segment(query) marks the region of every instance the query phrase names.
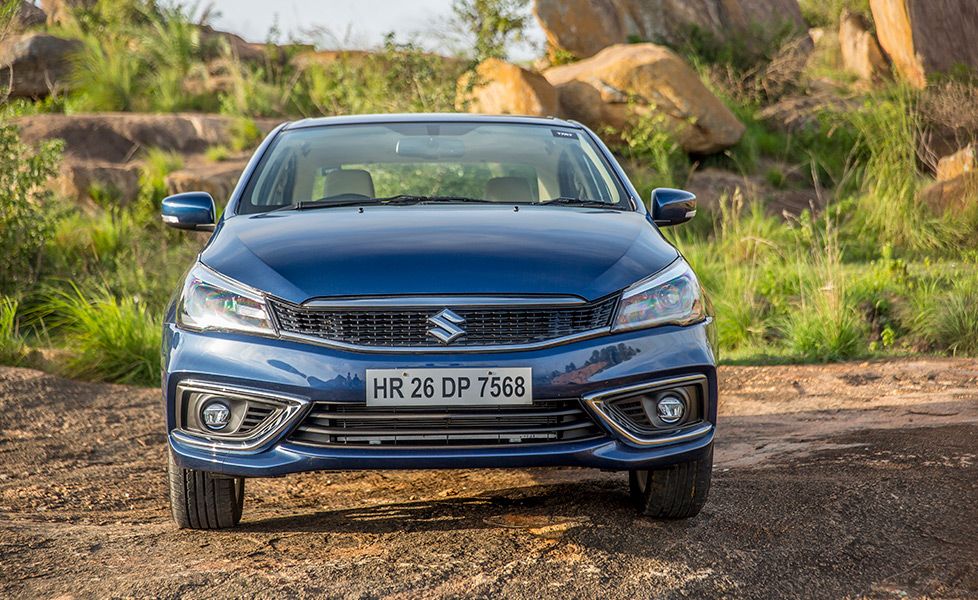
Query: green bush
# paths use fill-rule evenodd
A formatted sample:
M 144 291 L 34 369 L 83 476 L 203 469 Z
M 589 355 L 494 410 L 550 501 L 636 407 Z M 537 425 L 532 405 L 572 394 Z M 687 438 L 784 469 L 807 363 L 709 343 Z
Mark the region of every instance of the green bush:
M 158 382 L 160 370 L 161 318 L 137 298 L 129 297 L 118 299 L 102 288 L 88 294 L 73 285 L 66 291 L 56 291 L 49 294 L 42 308 L 44 320 L 64 336 L 65 346 L 72 352 L 65 366 L 67 375 L 125 383 L 153 384 Z
M 22 142 L 14 126 L 0 123 L 0 256 L 4 257 L 0 263 L 0 293 L 8 293 L 17 287 L 29 285 L 35 281 L 40 261 L 40 253 L 52 231 L 55 208 L 51 201 L 50 193 L 44 190 L 44 186 L 49 178 L 55 174 L 63 144 L 59 141 L 47 141 L 33 149 Z
M 608 136 L 620 137 L 623 144 L 621 151 L 632 166 L 632 172 L 637 175 L 635 183 L 643 197 L 648 197 L 652 189 L 659 187 L 676 188 L 683 186 L 687 180 L 691 167 L 689 160 L 669 130 L 665 115 L 652 112 L 641 116 L 629 127 L 620 133 L 610 129 L 605 132 Z
M 166 177 L 175 171 L 182 169 L 184 165 L 182 156 L 176 153 L 154 148 L 147 151 L 140 169 L 138 205 L 136 209 L 142 217 L 147 218 L 155 223 L 157 220 L 160 203 L 167 193 Z
M 306 67 L 298 78 L 293 99 L 297 112 L 309 116 L 368 113 L 425 112 L 449 112 L 454 111 L 457 81 L 464 70 L 462 63 L 426 53 L 415 44 L 397 44 L 389 34 L 381 51 L 364 56 L 353 54 L 341 57 L 327 65 L 313 65 Z
M 809 25 L 813 27 L 837 28 L 839 24 L 841 13 L 845 10 L 866 15 L 871 15 L 869 0 L 798 0 L 803 15 Z

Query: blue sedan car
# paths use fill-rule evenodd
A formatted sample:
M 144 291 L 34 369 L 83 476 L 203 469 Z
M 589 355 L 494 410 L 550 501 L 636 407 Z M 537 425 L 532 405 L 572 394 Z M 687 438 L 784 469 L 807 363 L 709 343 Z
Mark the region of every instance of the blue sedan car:
M 654 190 L 649 211 L 606 146 L 582 125 L 557 119 L 458 115 L 385 115 L 304 120 L 277 127 L 258 148 L 219 219 L 210 195 L 193 192 L 164 199 L 162 219 L 175 228 L 214 231 L 167 311 L 164 328 L 162 388 L 169 447 L 169 490 L 174 518 L 181 528 L 209 529 L 235 526 L 242 516 L 245 479 L 319 470 L 572 466 L 627 471 L 632 496 L 640 512 L 660 519 L 696 516 L 706 501 L 710 484 L 717 403 L 715 336 L 711 310 L 691 268 L 658 229 L 686 221 L 695 215 L 695 197 L 681 190 Z

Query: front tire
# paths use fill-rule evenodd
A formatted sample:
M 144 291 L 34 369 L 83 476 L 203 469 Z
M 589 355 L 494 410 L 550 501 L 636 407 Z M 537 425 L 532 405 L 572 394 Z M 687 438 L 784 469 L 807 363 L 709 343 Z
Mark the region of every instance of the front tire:
M 168 478 L 169 492 L 172 515 L 178 527 L 185 529 L 219 529 L 232 527 L 238 524 L 242 515 L 244 496 L 244 478 L 225 478 L 203 471 L 179 467 L 169 452 L 168 469 Z
M 652 470 L 633 470 L 629 472 L 629 485 L 632 499 L 641 514 L 660 519 L 684 519 L 696 516 L 706 503 L 711 482 L 713 459 L 713 443 L 699 459 L 674 465 L 664 469 Z

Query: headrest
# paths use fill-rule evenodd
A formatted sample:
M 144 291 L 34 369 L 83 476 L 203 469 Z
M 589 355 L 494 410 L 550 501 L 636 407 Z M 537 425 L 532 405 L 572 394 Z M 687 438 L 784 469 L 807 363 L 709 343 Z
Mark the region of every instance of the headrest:
M 325 175 L 323 196 L 327 198 L 349 194 L 357 194 L 371 198 L 376 197 L 372 177 L 368 171 L 357 169 L 351 170 L 332 170 Z
M 530 185 L 527 179 L 523 177 L 497 177 L 487 181 L 485 188 L 485 199 L 492 201 L 515 202 L 528 202 L 533 200 Z

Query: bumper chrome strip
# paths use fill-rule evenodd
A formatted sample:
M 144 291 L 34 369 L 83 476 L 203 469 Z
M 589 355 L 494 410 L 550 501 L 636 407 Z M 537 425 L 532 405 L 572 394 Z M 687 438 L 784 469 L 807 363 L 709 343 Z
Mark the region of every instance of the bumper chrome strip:
M 557 307 L 589 304 L 585 299 L 575 296 L 534 296 L 520 297 L 498 296 L 418 296 L 358 297 L 342 299 L 315 299 L 304 302 L 299 306 L 312 309 L 370 309 L 383 308 L 387 309 L 444 307 L 457 308 L 470 308 L 503 306 L 512 307 Z
M 707 422 L 701 423 L 681 429 L 665 432 L 660 436 L 642 436 L 630 431 L 619 423 L 607 413 L 604 405 L 606 401 L 647 391 L 651 391 L 687 383 L 705 382 L 707 378 L 703 375 L 697 374 L 666 379 L 611 389 L 585 395 L 581 398 L 603 424 L 634 445 L 645 447 L 651 447 L 690 441 L 709 434 L 714 428 L 714 424 Z

